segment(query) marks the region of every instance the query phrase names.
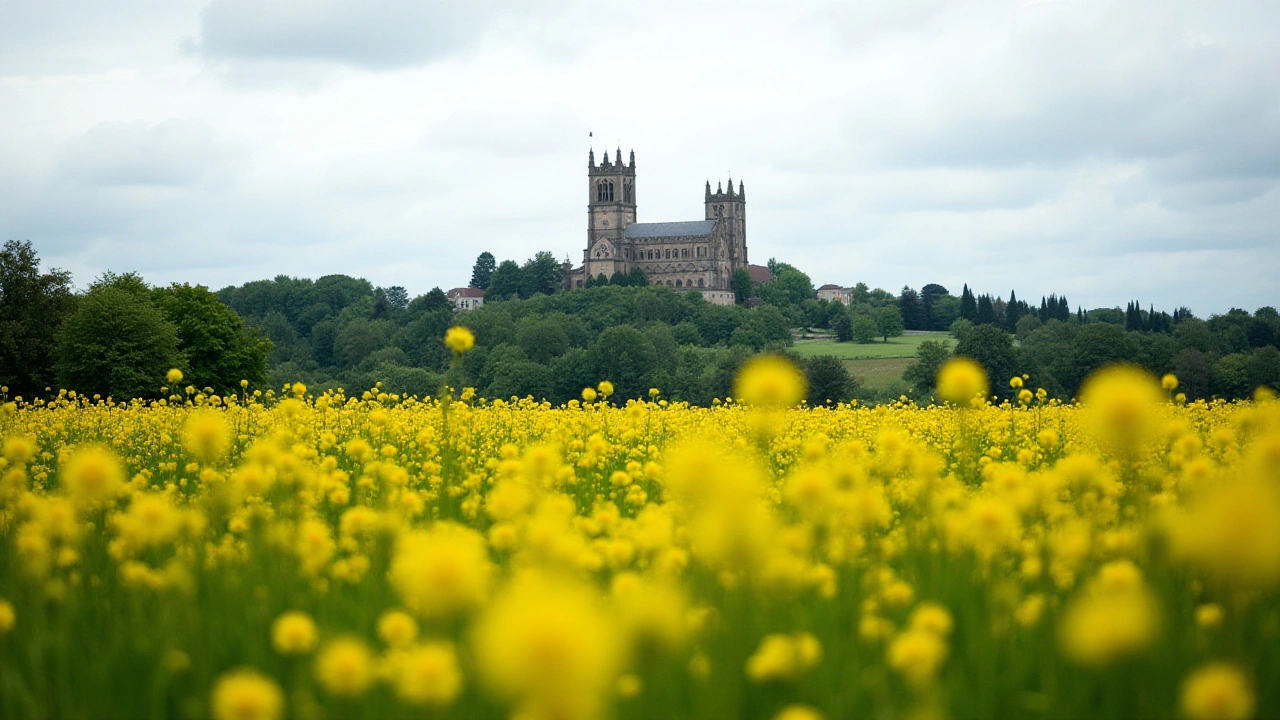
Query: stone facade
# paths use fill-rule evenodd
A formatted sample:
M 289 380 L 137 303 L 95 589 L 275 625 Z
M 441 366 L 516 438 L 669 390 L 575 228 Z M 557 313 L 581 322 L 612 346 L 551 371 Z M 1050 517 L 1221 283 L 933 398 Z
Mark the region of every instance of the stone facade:
M 729 282 L 735 269 L 748 267 L 745 225 L 745 190 L 741 181 L 736 191 L 730 177 L 727 191 L 721 186 L 713 193 L 708 180 L 704 196 L 705 219 L 697 221 L 654 223 L 637 223 L 636 169 L 634 151 L 624 165 L 619 148 L 613 161 L 605 152 L 598 166 L 593 151 L 589 152 L 588 177 L 588 236 L 582 267 L 574 268 L 566 262 L 565 280 L 567 289 L 582 288 L 590 277 L 624 275 L 637 268 L 644 273 L 650 284 L 663 284 L 675 290 L 697 290 L 712 303 L 731 304 L 735 301 Z
M 450 289 L 445 296 L 451 301 L 457 310 L 469 310 L 476 309 L 483 306 L 484 302 L 484 291 L 478 289 L 473 287 L 462 287 Z

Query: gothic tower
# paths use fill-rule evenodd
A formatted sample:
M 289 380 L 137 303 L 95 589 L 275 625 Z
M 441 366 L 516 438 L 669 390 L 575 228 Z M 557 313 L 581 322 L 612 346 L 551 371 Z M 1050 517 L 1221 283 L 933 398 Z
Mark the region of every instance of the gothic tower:
M 584 268 L 590 278 L 602 274 L 609 279 L 616 272 L 626 274 L 629 270 L 623 242 L 623 230 L 636 221 L 635 170 L 634 150 L 630 152 L 629 164 L 623 164 L 620 149 L 616 149 L 616 160 L 611 161 L 606 150 L 599 165 L 595 163 L 594 150 L 589 151 L 589 207 L 587 248 L 584 258 Z
M 747 267 L 748 261 L 745 237 L 745 190 L 741 181 L 736 193 L 730 176 L 727 192 L 718 183 L 717 190 L 713 193 L 708 179 L 705 191 L 705 218 L 720 220 L 728 225 L 726 236 L 728 240 L 730 265 L 732 269 Z

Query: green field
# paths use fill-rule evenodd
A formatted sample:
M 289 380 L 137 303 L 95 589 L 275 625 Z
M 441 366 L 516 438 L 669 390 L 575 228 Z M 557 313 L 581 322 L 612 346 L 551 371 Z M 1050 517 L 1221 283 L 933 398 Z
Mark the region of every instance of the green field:
M 866 358 L 843 360 L 844 364 L 852 376 L 859 380 L 863 387 L 871 390 L 884 391 L 893 383 L 902 381 L 902 373 L 910 363 L 914 362 L 914 358 Z
M 792 349 L 797 354 L 805 358 L 823 355 L 828 355 L 847 360 L 867 358 L 916 358 L 918 346 L 925 340 L 943 341 L 950 347 L 954 345 L 954 339 L 946 332 L 914 332 L 903 336 L 892 338 L 886 343 L 880 340 L 869 344 L 860 344 L 853 342 L 839 343 L 832 339 L 810 340 L 797 340 Z

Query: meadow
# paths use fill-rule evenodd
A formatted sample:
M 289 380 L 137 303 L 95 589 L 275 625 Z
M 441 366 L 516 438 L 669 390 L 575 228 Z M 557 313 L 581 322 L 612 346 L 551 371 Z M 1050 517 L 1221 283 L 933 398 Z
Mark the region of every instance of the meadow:
M 980 367 L 954 360 L 938 378 L 944 405 L 798 408 L 804 378 L 785 360 L 764 358 L 743 368 L 732 399 L 704 408 L 666 402 L 656 387 L 647 400 L 614 401 L 608 381 L 563 406 L 526 400 L 478 401 L 469 390 L 423 399 L 380 391 L 311 393 L 303 386 L 221 397 L 183 384 L 174 370 L 167 401 L 118 403 L 64 393 L 55 400 L 0 409 L 0 717 L 272 718 L 752 718 L 798 720 L 861 718 L 1243 718 L 1280 716 L 1280 405 L 1264 393 L 1257 401 L 1179 403 L 1175 380 L 1116 368 L 1089 380 L 1079 405 L 1054 402 L 1013 378 L 1018 402 L 992 406 Z M 472 346 L 469 332 L 450 331 L 455 363 Z
M 797 340 L 791 350 L 801 357 L 805 358 L 823 355 L 829 355 L 845 360 L 873 358 L 916 358 L 919 345 L 928 340 L 943 342 L 949 349 L 955 345 L 955 341 L 948 333 L 913 331 L 907 334 L 890 338 L 886 343 L 879 337 L 875 342 L 866 344 L 850 342 L 838 342 L 833 339 Z

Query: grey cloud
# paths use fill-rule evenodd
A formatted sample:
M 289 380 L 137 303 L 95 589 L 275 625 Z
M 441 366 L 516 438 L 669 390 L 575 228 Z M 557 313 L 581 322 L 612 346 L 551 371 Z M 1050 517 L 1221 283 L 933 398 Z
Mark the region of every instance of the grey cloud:
M 374 70 L 415 66 L 442 58 L 475 45 L 501 12 L 510 15 L 536 14 L 559 5 L 546 0 L 504 3 L 498 0 L 275 0 L 266 3 L 255 0 L 213 0 L 201 15 L 200 36 L 191 47 L 210 60 L 287 61 L 318 61 Z
M 205 180 L 218 173 L 227 157 L 216 148 L 213 130 L 205 122 L 171 119 L 152 126 L 141 123 L 111 123 L 99 125 L 67 144 L 57 172 L 60 180 L 102 187 L 121 186 L 186 186 Z

